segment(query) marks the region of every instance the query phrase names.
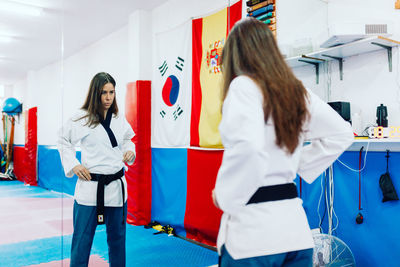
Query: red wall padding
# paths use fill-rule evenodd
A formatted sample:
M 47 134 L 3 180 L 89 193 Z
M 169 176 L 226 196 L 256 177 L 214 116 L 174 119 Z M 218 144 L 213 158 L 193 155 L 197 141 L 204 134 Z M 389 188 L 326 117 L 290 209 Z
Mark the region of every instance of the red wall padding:
M 30 185 L 37 185 L 37 106 L 26 111 L 25 112 L 25 147 L 14 147 L 14 155 L 13 159 L 14 165 L 14 172 L 16 175 L 18 180 Z
M 188 149 L 187 168 L 187 195 L 185 219 L 184 223 L 188 238 L 210 245 L 215 246 L 222 211 L 216 208 L 212 202 L 211 193 L 214 187 L 218 171 L 222 161 L 223 151 L 198 150 Z
M 24 180 L 25 172 L 24 162 L 25 154 L 25 147 L 23 146 L 14 146 L 13 157 L 13 161 L 14 173 L 18 180 L 22 181 Z
M 128 188 L 128 216 L 127 221 L 132 224 L 139 225 L 147 225 L 151 219 L 151 81 L 136 81 L 127 85 L 125 109 L 125 114 L 128 121 L 132 127 L 136 135 L 132 140 L 136 146 L 136 159 L 134 164 L 130 166 L 125 174 Z

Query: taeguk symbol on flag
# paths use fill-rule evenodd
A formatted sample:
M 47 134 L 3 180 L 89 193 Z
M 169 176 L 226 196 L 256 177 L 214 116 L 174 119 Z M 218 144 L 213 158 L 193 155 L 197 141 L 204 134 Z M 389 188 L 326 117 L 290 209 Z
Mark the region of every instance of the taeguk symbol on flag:
M 164 83 L 162 90 L 162 98 L 165 104 L 169 107 L 171 107 L 175 105 L 178 99 L 180 88 L 179 76 L 173 74 L 168 76 Z M 184 59 L 178 56 L 175 65 L 176 69 L 182 72 L 184 67 Z M 167 73 L 168 68 L 168 64 L 165 60 L 159 68 L 158 68 L 162 77 Z M 176 120 L 183 112 L 182 108 L 178 105 L 176 109 L 173 113 L 174 120 Z M 161 110 L 160 114 L 163 119 L 167 113 L 163 110 Z
M 168 106 L 172 106 L 176 103 L 179 93 L 179 81 L 175 75 L 170 75 L 166 80 L 163 87 L 162 92 L 162 97 L 164 101 L 164 103 Z

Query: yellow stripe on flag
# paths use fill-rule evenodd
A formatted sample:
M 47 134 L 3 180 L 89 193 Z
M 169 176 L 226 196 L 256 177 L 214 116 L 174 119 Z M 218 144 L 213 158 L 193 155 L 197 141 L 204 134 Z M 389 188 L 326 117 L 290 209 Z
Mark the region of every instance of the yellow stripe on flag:
M 217 13 L 203 18 L 202 45 L 203 49 L 201 66 L 200 71 L 200 79 L 202 94 L 202 100 L 199 125 L 199 145 L 202 147 L 211 147 L 222 148 L 221 138 L 218 129 L 219 124 L 221 120 L 221 107 L 222 103 L 221 99 L 222 77 L 220 70 L 219 61 L 221 54 L 224 43 L 225 45 L 227 29 L 227 7 Z

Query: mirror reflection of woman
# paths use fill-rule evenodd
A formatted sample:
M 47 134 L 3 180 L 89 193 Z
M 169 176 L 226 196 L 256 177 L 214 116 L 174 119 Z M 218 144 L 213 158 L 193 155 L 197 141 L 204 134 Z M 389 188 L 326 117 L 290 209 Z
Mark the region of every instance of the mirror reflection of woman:
M 267 25 L 253 18 L 247 18 L 237 23 L 230 32 L 222 52 L 223 95 L 224 99 L 221 122 L 219 126 L 223 145 L 225 149 L 221 166 L 219 170 L 213 195 L 215 205 L 223 211 L 217 243 L 220 255 L 220 266 L 312 266 L 312 259 L 314 242 L 302 204 L 302 200 L 297 196 L 297 189 L 293 181 L 298 173 L 308 184 L 312 182 L 353 142 L 353 134 L 349 123 L 345 122 L 333 109 L 310 91 L 306 90 L 301 82 L 296 78 L 280 53 L 273 35 Z M 303 147 L 304 140 L 308 140 L 312 143 Z
M 126 258 L 125 251 L 127 204 L 127 188 L 124 173 L 125 163 L 132 165 L 135 158 L 135 147 L 131 140 L 134 136 L 134 132 L 124 116 L 118 115 L 118 107 L 115 95 L 115 80 L 110 74 L 102 72 L 96 74 L 91 81 L 85 103 L 76 115 L 69 119 L 59 132 L 58 147 L 66 177 L 71 177 L 75 174 L 78 178 L 75 189 L 74 198 L 73 224 L 74 228 L 71 250 L 71 266 L 88 266 L 91 248 L 97 224 L 106 224 L 107 240 L 110 266 L 125 266 Z M 75 146 L 80 142 L 81 154 L 81 163 L 77 160 Z

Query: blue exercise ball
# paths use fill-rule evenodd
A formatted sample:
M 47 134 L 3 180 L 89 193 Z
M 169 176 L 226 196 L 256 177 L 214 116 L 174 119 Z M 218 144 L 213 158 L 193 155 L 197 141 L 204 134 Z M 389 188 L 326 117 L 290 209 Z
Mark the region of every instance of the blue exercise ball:
M 22 112 L 22 105 L 17 99 L 10 97 L 12 98 L 7 98 L 3 103 L 2 111 L 9 115 L 15 115 Z

